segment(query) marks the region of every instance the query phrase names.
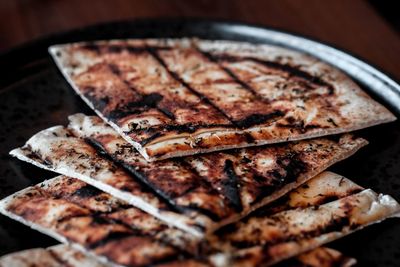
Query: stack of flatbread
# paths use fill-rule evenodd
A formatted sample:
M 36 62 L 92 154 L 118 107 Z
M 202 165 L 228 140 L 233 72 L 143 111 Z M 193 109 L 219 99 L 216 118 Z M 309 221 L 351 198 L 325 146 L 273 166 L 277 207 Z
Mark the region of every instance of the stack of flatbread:
M 140 39 L 90 42 L 51 46 L 49 50 L 55 62 L 71 86 L 99 116 L 76 114 L 69 116 L 69 125 L 52 127 L 35 134 L 21 147 L 9 152 L 14 157 L 60 175 L 15 193 L 0 202 L 0 212 L 65 244 L 52 247 L 32 249 L 4 256 L 0 259 L 0 266 L 248 266 L 352 266 L 356 261 L 322 245 L 400 213 L 400 206 L 393 198 L 356 184 L 349 179 L 325 170 L 332 165 L 351 156 L 367 144 L 366 140 L 348 132 L 396 120 L 390 112 L 372 99 L 349 78 L 331 66 L 303 54 L 272 46 L 223 41 L 209 41 L 193 39 Z

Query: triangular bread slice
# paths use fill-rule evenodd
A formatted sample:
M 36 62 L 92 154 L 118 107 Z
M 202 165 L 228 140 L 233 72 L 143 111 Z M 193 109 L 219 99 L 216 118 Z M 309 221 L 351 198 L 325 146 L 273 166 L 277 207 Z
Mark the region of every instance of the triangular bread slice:
M 329 138 L 312 139 L 289 143 L 219 152 L 191 157 L 153 162 L 147 162 L 123 139 L 110 127 L 96 117 L 87 117 L 81 114 L 70 117 L 71 121 L 69 128 L 58 126 L 41 131 L 30 139 L 23 148 L 10 151 L 12 155 L 43 168 L 80 179 L 129 203 L 173 225 L 198 236 L 206 235 L 227 224 L 238 220 L 252 211 L 278 198 L 324 170 L 333 164 L 350 156 L 367 143 L 364 139 L 346 135 Z
M 20 251 L 8 254 L 0 257 L 0 267 L 35 267 L 33 266 L 44 267 L 113 267 L 112 264 L 101 263 L 94 257 L 75 249 L 68 245 L 60 244 L 45 249 L 43 248 L 38 248 Z M 346 257 L 340 252 L 331 248 L 321 247 L 300 255 L 282 264 L 285 267 L 318 267 L 325 266 L 348 267 L 353 266 L 356 262 L 355 258 Z M 211 265 L 200 261 L 193 260 L 179 261 L 180 260 L 170 263 L 153 265 L 160 267 L 212 267 Z
M 178 234 L 179 230 L 171 229 L 160 221 L 131 206 L 120 202 L 111 196 L 99 191 L 77 179 L 60 176 L 11 195 L 0 202 L 1 213 L 55 238 L 64 243 L 70 243 L 76 248 L 96 256 L 104 262 L 109 262 L 119 265 L 137 266 L 166 263 L 170 264 L 178 259 L 182 261 L 193 261 L 191 254 L 194 250 L 185 252 L 180 244 L 191 246 L 191 239 L 184 239 L 185 233 Z M 204 263 L 216 266 L 257 266 L 264 264 L 276 263 L 314 248 L 373 223 L 394 215 L 400 211 L 400 205 L 389 196 L 376 194 L 369 190 L 365 190 L 342 176 L 326 172 L 310 180 L 306 185 L 290 193 L 289 199 L 278 201 L 269 208 L 268 216 L 264 211 L 223 230 L 216 237 L 199 241 L 198 246 L 203 245 L 212 250 L 202 251 L 208 253 L 198 255 L 196 259 L 203 259 Z M 334 227 L 325 221 L 331 215 L 332 219 L 347 218 L 349 223 L 342 223 Z M 254 235 L 249 230 L 259 231 L 260 235 L 248 242 Z M 244 242 L 249 246 L 237 248 L 238 242 Z M 296 225 L 296 220 L 304 220 L 304 225 Z M 335 201 L 329 202 L 332 197 L 339 198 Z M 265 222 L 275 222 L 269 225 Z M 284 228 L 288 231 L 279 231 Z
M 141 40 L 136 39 L 77 43 L 53 46 L 48 49 L 59 68 L 73 88 L 92 109 L 108 123 L 149 161 L 213 151 L 297 140 L 347 132 L 395 120 L 395 116 L 361 90 L 357 84 L 338 70 L 316 59 L 297 52 L 269 45 L 258 45 L 228 41 L 215 41 L 180 39 L 170 40 Z
M 285 202 L 285 209 L 275 213 L 274 208 L 266 207 L 265 211 L 251 216 L 247 219 L 219 230 L 210 244 L 222 249 L 223 253 L 214 255 L 213 262 L 219 266 L 229 266 L 233 264 L 239 266 L 269 266 L 342 237 L 359 230 L 371 224 L 379 222 L 386 218 L 400 216 L 400 206 L 398 202 L 388 195 L 377 194 L 370 189 L 365 189 L 359 192 L 361 188 L 356 186 L 352 189 L 343 195 L 335 193 L 335 189 L 313 195 L 318 192 L 318 185 L 309 184 L 314 188 L 310 194 L 307 189 L 297 194 L 289 196 L 289 200 Z M 332 183 L 339 187 L 345 178 L 326 172 L 317 177 L 324 183 L 324 175 Z
M 108 265 L 98 262 L 95 257 L 85 254 L 80 251 L 75 249 L 67 245 L 62 244 L 44 248 L 37 248 L 15 252 L 5 255 L 0 258 L 0 267 L 73 267 L 113 267 Z M 335 251 L 336 253 L 340 252 Z

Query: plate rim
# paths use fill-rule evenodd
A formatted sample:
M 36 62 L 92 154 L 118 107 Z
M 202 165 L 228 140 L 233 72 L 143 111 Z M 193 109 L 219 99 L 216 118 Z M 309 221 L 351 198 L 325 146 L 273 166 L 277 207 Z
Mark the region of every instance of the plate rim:
M 316 37 L 306 34 L 300 33 L 296 31 L 289 30 L 279 27 L 266 25 L 259 23 L 252 23 L 237 19 L 206 18 L 200 17 L 146 17 L 144 18 L 139 18 L 115 20 L 104 22 L 99 22 L 56 32 L 49 33 L 10 47 L 0 52 L 0 62 L 4 62 L 9 57 L 29 49 L 45 45 L 46 45 L 46 51 L 48 46 L 46 43 L 53 43 L 52 40 L 65 38 L 80 31 L 83 32 L 100 27 L 115 25 L 129 24 L 151 23 L 160 24 L 179 23 L 184 24 L 193 23 L 198 25 L 203 24 L 234 26 L 246 26 L 246 27 L 272 31 L 275 32 L 282 33 L 305 39 L 313 42 L 321 44 L 339 51 L 361 61 L 375 69 L 379 72 L 387 76 L 397 84 L 400 84 L 400 77 L 398 80 L 394 74 L 388 71 L 366 59 L 355 52 L 350 51 L 345 48 L 328 41 L 324 41 Z M 1 67 L 2 63 L 0 63 L 0 69 Z

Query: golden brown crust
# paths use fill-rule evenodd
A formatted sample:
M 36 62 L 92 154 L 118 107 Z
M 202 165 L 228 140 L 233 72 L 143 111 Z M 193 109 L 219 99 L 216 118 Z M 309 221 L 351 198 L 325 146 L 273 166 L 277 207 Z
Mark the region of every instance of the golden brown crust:
M 167 266 L 268 266 L 317 247 L 375 222 L 380 221 L 399 212 L 400 208 L 399 204 L 389 196 L 377 194 L 370 190 L 364 190 L 359 193 L 353 193 L 362 188 L 343 177 L 329 172 L 325 172 L 309 181 L 306 187 L 290 192 L 289 197 L 270 206 L 269 213 L 258 214 L 220 231 L 214 238 L 209 238 L 207 244 L 215 250 L 208 254 L 203 254 L 200 261 L 185 255 L 172 244 L 180 243 L 190 245 L 190 240 L 182 240 L 178 229 L 174 232 L 155 219 L 149 219 L 149 215 L 118 201 L 112 197 L 93 188 L 89 189 L 87 184 L 72 178 L 60 176 L 35 186 L 22 190 L 0 202 L 0 211 L 4 214 L 51 235 L 55 233 L 64 237 L 63 243 L 67 241 L 92 254 L 115 263 L 130 266 L 156 265 Z M 314 265 L 340 263 L 344 265 L 348 263 L 337 253 L 324 249 L 312 252 L 308 255 L 301 255 L 291 262 Z M 112 210 L 98 212 L 103 208 L 90 209 L 97 201 L 102 207 L 105 202 L 112 203 Z M 131 212 L 130 220 L 119 216 L 120 212 L 125 210 Z M 320 195 L 336 196 L 338 200 L 332 201 L 326 198 L 321 201 Z M 62 193 L 59 188 L 65 188 Z
M 219 152 L 192 157 L 152 162 L 148 162 L 114 131 L 97 117 L 86 117 L 82 114 L 69 117 L 71 121 L 68 129 L 59 126 L 42 131 L 30 139 L 24 148 L 13 151 L 12 154 L 22 159 L 54 171 L 81 179 L 126 201 L 180 228 L 199 235 L 205 235 L 224 225 L 237 220 L 259 207 L 263 206 L 308 180 L 336 162 L 350 156 L 366 144 L 366 140 L 345 135 L 334 138 L 322 138 L 260 147 L 246 148 L 228 152 Z M 112 161 L 98 155 L 103 154 Z
M 96 112 L 111 125 L 148 160 L 155 160 L 212 151 L 302 139 L 350 131 L 394 120 L 395 116 L 364 93 L 351 79 L 332 67 L 299 53 L 271 46 L 219 41 L 179 40 L 134 40 L 104 41 L 92 43 L 80 43 L 51 47 L 50 51 L 62 71 L 73 87 Z
M 391 196 L 375 194 L 372 190 L 368 189 L 355 194 L 350 195 L 331 202 L 305 208 L 285 210 L 277 213 L 258 217 L 251 217 L 246 221 L 239 222 L 234 226 L 221 231 L 215 240 L 224 241 L 226 248 L 235 252 L 231 254 L 225 254 L 224 264 L 235 264 L 239 266 L 268 266 L 308 250 L 312 249 L 356 231 L 366 226 L 397 214 L 400 209 L 400 205 Z M 214 245 L 219 242 L 210 242 Z
M 198 242 L 191 236 L 179 230 L 171 228 L 150 215 L 128 205 L 74 178 L 60 176 L 26 190 L 22 193 L 16 195 L 5 207 L 6 211 L 20 217 L 31 224 L 38 225 L 58 234 L 70 242 L 91 251 L 97 255 L 117 264 L 131 266 L 141 266 L 163 261 L 167 261 L 184 253 L 177 246 L 194 253 L 193 249 L 198 246 Z M 107 210 L 102 207 L 112 203 Z
M 66 245 L 56 245 L 45 249 L 41 248 L 32 249 L 16 252 L 2 256 L 0 259 L 0 267 L 6 267 L 14 266 L 17 267 L 73 267 L 111 267 L 111 265 L 97 261 L 96 258 Z M 286 267 L 348 267 L 354 265 L 356 260 L 346 257 L 338 251 L 329 248 L 321 247 L 306 253 L 304 253 L 290 260 L 284 262 L 277 266 Z M 153 265 L 159 267 L 213 267 L 210 262 L 192 259 L 185 260 L 175 260 L 170 262 Z

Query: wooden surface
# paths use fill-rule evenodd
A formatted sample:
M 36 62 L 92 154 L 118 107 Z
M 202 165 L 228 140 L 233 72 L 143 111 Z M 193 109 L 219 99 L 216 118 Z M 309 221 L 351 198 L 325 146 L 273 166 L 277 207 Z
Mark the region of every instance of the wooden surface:
M 125 19 L 152 17 L 200 17 L 229 19 L 275 27 L 303 34 L 332 44 L 360 56 L 391 74 L 396 78 L 400 80 L 400 37 L 367 2 L 360 0 L 277 0 L 272 1 L 252 0 L 212 0 L 208 1 L 192 0 L 96 0 L 91 1 L 73 0 L 0 0 L 0 52 L 16 45 L 47 34 L 101 22 Z

